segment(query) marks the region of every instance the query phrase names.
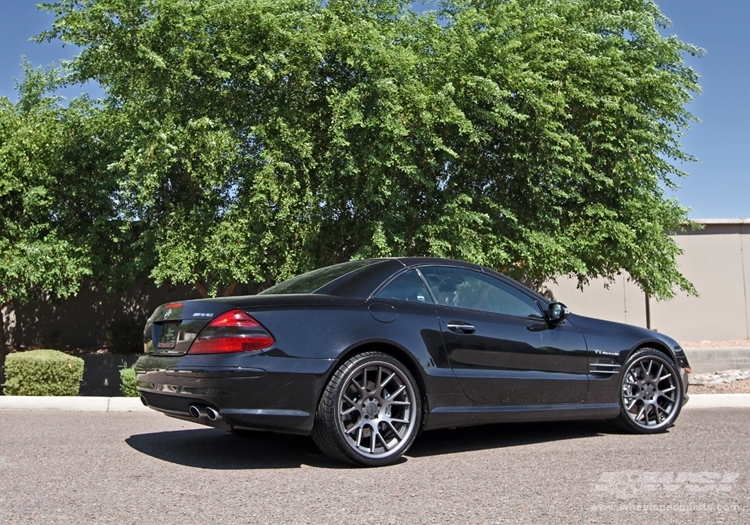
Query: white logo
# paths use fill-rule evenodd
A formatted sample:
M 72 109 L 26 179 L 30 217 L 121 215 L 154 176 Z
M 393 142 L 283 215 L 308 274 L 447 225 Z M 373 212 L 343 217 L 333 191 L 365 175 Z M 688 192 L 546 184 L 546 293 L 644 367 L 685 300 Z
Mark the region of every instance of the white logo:
M 167 319 L 171 314 L 172 313 L 172 309 L 169 309 L 164 313 L 163 318 L 163 319 Z
M 653 472 L 631 471 L 621 471 L 617 472 L 604 472 L 592 487 L 595 492 L 606 493 L 620 499 L 644 498 L 646 493 L 658 494 L 673 493 L 671 494 L 724 493 L 730 492 L 739 477 L 739 473 L 735 472 Z

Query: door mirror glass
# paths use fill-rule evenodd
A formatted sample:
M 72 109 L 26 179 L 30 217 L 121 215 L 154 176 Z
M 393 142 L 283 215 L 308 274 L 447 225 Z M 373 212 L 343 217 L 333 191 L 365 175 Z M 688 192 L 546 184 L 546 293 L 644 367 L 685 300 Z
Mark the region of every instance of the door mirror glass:
M 549 322 L 555 323 L 559 323 L 565 320 L 568 316 L 570 312 L 567 306 L 562 303 L 554 302 L 548 306 L 548 313 L 547 317 Z

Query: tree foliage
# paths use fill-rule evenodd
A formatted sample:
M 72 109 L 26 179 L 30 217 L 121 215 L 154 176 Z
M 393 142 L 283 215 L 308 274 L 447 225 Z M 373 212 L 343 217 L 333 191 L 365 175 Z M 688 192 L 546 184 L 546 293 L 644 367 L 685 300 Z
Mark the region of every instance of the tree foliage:
M 4 306 L 13 301 L 26 302 L 39 296 L 66 297 L 76 294 L 85 278 L 96 280 L 114 289 L 129 286 L 136 275 L 144 272 L 137 255 L 132 253 L 136 240 L 132 225 L 120 220 L 115 194 L 118 187 L 117 175 L 107 168 L 107 159 L 113 157 L 117 140 L 104 131 L 103 111 L 85 97 L 64 105 L 59 98 L 46 94 L 61 81 L 60 71 L 35 69 L 25 62 L 25 79 L 18 85 L 19 99 L 14 105 L 6 98 L 0 98 L 0 253 L 0 305 Z M 0 354 L 4 349 L 4 339 L 0 336 Z
M 83 48 L 71 65 L 70 82 L 96 80 L 108 95 L 95 119 L 112 144 L 105 167 L 99 164 L 90 176 L 118 182 L 111 192 L 119 220 L 138 227 L 143 250 L 152 245 L 156 251 L 150 275 L 158 282 L 190 283 L 212 296 L 237 282 L 267 284 L 317 266 L 367 256 L 434 255 L 466 259 L 540 282 L 558 275 L 575 275 L 581 280 L 627 272 L 648 294 L 667 299 L 675 286 L 693 291 L 677 268 L 678 246 L 666 235 L 687 221 L 686 210 L 664 195 L 682 173 L 674 165 L 691 159 L 677 142 L 693 118 L 684 107 L 698 87 L 696 74 L 683 63 L 683 55 L 699 51 L 657 30 L 669 23 L 650 0 L 445 0 L 437 11 L 418 14 L 403 0 L 66 0 L 46 5 L 56 16 L 54 28 L 40 38 L 56 38 Z
M 81 277 L 89 272 L 84 252 L 78 244 L 59 232 L 53 225 L 56 219 L 51 205 L 57 178 L 48 166 L 61 164 L 56 160 L 62 137 L 64 124 L 56 118 L 54 100 L 42 97 L 47 83 L 47 75 L 27 69 L 27 81 L 21 85 L 19 102 L 14 107 L 6 98 L 0 99 L 0 172 L 3 176 L 0 180 L 0 292 L 0 304 L 4 305 L 12 299 L 26 300 L 37 289 L 41 288 L 65 296 L 75 292 Z

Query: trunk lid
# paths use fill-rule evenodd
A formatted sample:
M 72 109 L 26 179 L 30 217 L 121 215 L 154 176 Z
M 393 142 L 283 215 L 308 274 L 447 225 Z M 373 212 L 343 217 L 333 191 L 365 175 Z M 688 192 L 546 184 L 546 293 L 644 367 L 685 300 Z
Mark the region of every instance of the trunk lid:
M 365 299 L 309 294 L 248 296 L 192 300 L 168 303 L 158 307 L 147 321 L 143 334 L 144 350 L 146 354 L 165 356 L 180 356 L 187 353 L 193 341 L 207 324 L 216 317 L 226 312 L 237 308 L 250 312 L 255 309 L 268 308 L 331 306 L 352 306 L 363 303 Z
M 159 306 L 147 321 L 144 331 L 144 350 L 145 354 L 176 356 L 185 354 L 200 331 L 215 317 L 229 310 L 233 309 L 232 305 L 213 301 L 192 300 L 188 301 L 169 303 Z

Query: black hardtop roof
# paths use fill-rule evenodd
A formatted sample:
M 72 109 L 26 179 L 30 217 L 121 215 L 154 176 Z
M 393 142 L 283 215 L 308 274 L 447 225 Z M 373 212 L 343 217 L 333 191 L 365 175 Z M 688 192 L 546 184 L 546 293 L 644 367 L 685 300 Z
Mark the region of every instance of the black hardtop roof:
M 271 299 L 274 295 L 248 296 L 238 296 L 212 299 L 242 307 L 259 305 L 263 303 L 292 304 L 319 304 L 327 302 L 337 303 L 334 297 L 354 299 L 366 299 L 383 283 L 391 276 L 408 268 L 416 268 L 424 266 L 448 266 L 469 269 L 498 276 L 507 282 L 532 294 L 543 303 L 548 303 L 549 299 L 511 279 L 493 270 L 469 262 L 445 258 L 431 257 L 390 257 L 388 258 L 371 258 L 372 263 L 356 269 L 337 278 L 312 292 L 286 295 L 287 299 L 282 299 L 283 295 L 276 295 L 278 300 Z M 322 296 L 329 296 L 329 299 L 302 299 L 303 296 Z M 291 299 L 294 295 L 298 299 Z

